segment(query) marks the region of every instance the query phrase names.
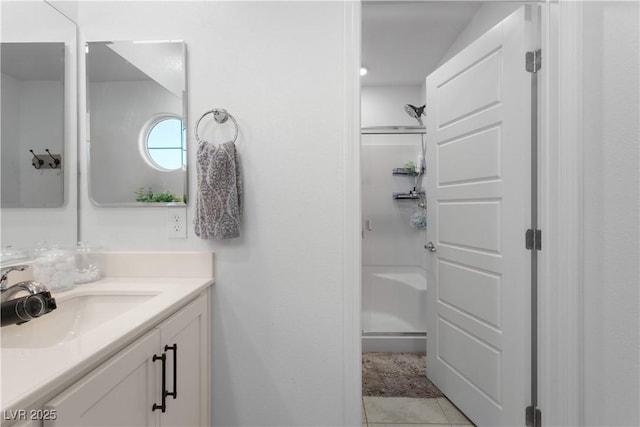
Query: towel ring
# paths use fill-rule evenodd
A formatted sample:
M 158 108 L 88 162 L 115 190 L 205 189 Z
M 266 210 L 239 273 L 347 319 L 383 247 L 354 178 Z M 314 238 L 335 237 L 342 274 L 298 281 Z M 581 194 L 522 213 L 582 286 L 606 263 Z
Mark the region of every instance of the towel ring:
M 195 135 L 197 143 L 206 142 L 205 140 L 201 140 L 198 135 L 198 129 L 200 122 L 203 118 L 209 114 L 213 114 L 215 121 L 220 124 L 225 123 L 230 117 L 235 127 L 235 134 L 232 142 L 235 143 L 237 139 L 239 131 L 238 125 L 236 119 L 229 113 L 224 109 L 213 109 L 206 112 L 200 117 L 196 123 L 195 130 Z

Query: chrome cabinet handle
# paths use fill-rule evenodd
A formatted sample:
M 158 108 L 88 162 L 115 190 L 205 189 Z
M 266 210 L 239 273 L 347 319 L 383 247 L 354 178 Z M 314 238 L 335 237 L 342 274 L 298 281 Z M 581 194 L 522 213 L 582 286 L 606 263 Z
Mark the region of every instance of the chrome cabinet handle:
M 432 242 L 428 242 L 425 246 L 424 244 L 424 248 L 430 251 L 431 252 L 436 252 L 436 250 L 437 250 L 435 246 Z

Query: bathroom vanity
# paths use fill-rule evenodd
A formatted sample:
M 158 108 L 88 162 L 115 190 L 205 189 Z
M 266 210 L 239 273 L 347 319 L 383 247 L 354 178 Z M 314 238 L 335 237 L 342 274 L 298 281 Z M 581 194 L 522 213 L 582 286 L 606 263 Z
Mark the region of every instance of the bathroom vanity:
M 135 425 L 139 426 L 170 425 L 210 425 L 209 289 L 213 282 L 213 256 L 209 253 L 110 253 L 105 258 L 105 279 L 79 286 L 70 291 L 54 294 L 59 307 L 53 312 L 24 324 L 2 328 L 2 425 L 37 426 Z

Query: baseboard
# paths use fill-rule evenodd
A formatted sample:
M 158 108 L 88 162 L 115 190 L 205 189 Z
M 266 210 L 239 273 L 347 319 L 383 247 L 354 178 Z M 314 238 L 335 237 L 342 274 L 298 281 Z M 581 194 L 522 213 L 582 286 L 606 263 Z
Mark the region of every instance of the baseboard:
M 426 335 L 399 335 L 391 336 L 384 335 L 380 336 L 362 336 L 362 352 L 426 352 Z

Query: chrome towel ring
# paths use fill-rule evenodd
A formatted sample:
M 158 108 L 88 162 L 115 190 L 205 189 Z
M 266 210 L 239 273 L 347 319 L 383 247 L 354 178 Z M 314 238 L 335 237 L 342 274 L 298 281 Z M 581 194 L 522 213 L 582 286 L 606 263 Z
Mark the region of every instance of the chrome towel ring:
M 237 139 L 239 131 L 238 125 L 236 119 L 229 113 L 224 109 L 213 109 L 206 112 L 200 117 L 196 123 L 195 129 L 194 133 L 195 133 L 196 140 L 198 143 L 207 142 L 207 141 L 200 139 L 198 133 L 198 129 L 200 122 L 203 118 L 209 114 L 213 114 L 215 121 L 220 124 L 225 123 L 230 117 L 235 127 L 235 134 L 232 142 L 235 143 Z

